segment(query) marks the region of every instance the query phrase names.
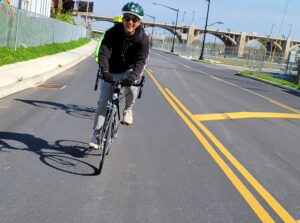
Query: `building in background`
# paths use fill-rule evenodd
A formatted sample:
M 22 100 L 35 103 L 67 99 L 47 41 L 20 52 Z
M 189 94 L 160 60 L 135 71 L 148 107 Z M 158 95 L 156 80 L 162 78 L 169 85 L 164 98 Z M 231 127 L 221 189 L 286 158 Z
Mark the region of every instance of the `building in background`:
M 65 12 L 69 11 L 73 12 L 74 7 L 75 3 L 75 1 L 71 0 L 52 0 L 52 8 L 57 9 L 60 2 L 61 4 L 62 2 L 63 11 Z
M 14 7 L 28 11 L 38 14 L 48 17 L 50 17 L 51 8 L 52 0 L 1 0 L 8 2 L 10 6 L 14 6 Z
M 63 4 L 63 11 L 69 11 L 73 12 L 74 7 L 75 3 L 75 1 L 71 0 L 62 0 Z
M 79 12 L 93 12 L 94 2 L 92 1 L 76 0 L 74 6 L 74 11 Z
M 72 11 L 79 12 L 93 12 L 94 2 L 90 0 L 56 0 L 52 0 L 52 7 L 56 10 L 60 2 L 61 4 L 62 2 L 63 10 L 64 12 L 69 11 L 74 12 Z
M 3 3 L 20 9 L 28 11 L 48 17 L 52 16 L 51 15 L 51 9 L 57 9 L 59 3 L 62 3 L 63 8 L 63 12 L 71 11 L 72 13 L 73 11 L 80 12 L 93 12 L 94 1 L 70 0 L 0 0 L 0 3 Z

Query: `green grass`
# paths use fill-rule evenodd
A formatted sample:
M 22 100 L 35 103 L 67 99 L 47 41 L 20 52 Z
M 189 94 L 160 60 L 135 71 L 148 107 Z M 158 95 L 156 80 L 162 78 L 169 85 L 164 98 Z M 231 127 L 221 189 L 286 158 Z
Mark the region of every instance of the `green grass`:
M 22 61 L 38 58 L 43 56 L 55 54 L 61 52 L 67 51 L 78 47 L 83 45 L 89 42 L 91 40 L 88 38 L 83 38 L 76 41 L 74 41 L 63 43 L 54 43 L 41 46 L 24 48 L 26 47 L 18 47 L 15 51 L 13 48 L 9 47 L 0 47 L 0 66 L 7 64 L 10 64 Z
M 257 73 L 253 71 L 245 70 L 244 70 L 240 72 L 243 74 L 244 74 L 256 77 L 257 78 L 258 78 L 270 81 L 281 85 L 290 87 L 296 89 L 300 89 L 300 86 L 298 84 L 291 82 L 287 80 L 282 79 L 267 75 L 268 74 L 261 73 Z

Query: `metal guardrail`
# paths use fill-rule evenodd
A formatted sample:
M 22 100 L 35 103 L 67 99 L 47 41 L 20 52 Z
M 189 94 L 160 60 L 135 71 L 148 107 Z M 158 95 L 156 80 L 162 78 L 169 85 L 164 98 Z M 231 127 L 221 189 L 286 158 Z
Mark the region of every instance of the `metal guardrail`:
M 74 25 L 61 21 L 43 16 L 38 14 L 23 10 L 19 10 L 14 7 L 5 5 L 0 3 L 0 46 L 15 47 L 15 48 L 22 45 L 27 47 L 28 46 L 34 46 L 43 45 L 51 43 L 55 43 L 68 42 L 73 40 L 77 40 L 83 37 L 87 37 L 91 34 L 89 30 L 82 26 L 78 26 Z

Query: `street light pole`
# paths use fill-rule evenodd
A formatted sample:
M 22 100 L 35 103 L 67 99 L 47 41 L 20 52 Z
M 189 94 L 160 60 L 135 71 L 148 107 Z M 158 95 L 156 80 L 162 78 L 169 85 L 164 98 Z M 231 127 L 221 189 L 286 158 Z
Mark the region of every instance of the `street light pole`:
M 154 31 L 155 21 L 156 17 L 154 16 L 150 16 L 152 15 L 144 14 L 147 16 L 152 18 L 153 20 L 152 28 L 151 41 L 151 48 L 153 45 L 153 39 Z
M 176 19 L 174 31 L 173 39 L 171 51 L 173 54 L 174 50 L 175 39 L 177 27 L 178 17 L 178 11 L 180 10 L 177 10 Z
M 271 38 L 274 26 L 276 26 L 276 24 L 272 24 L 272 25 L 269 37 L 270 39 L 270 59 L 272 57 L 273 45 L 274 40 L 271 40 Z
M 270 38 L 271 36 L 272 35 L 274 26 L 276 26 L 276 24 L 272 24 L 270 34 Z
M 207 27 L 209 13 L 210 5 L 210 0 L 206 0 L 208 1 L 208 5 L 206 19 L 204 33 L 202 45 L 201 52 L 199 59 L 200 60 L 204 60 L 203 53 L 204 55 L 205 40 L 206 39 Z
M 176 11 L 177 15 L 176 13 L 176 20 L 174 29 L 174 33 L 173 38 L 171 51 L 173 54 L 174 50 L 175 39 L 177 27 L 178 17 L 179 9 L 177 9 L 161 4 L 157 3 L 153 3 L 151 4 L 158 5 L 159 5 L 172 10 L 175 11 Z
M 214 52 L 213 50 L 213 54 L 215 57 L 215 53 L 216 49 L 215 51 L 216 41 L 216 35 L 215 36 L 213 48 Z M 219 31 L 219 29 L 217 29 L 216 33 L 217 35 Z
M 193 9 L 192 13 L 193 12 L 192 20 L 192 24 L 194 24 L 195 11 Z
M 287 39 L 288 37 L 289 39 L 292 29 L 293 24 L 292 26 L 292 24 L 288 24 L 290 28 L 289 31 Z
M 186 12 L 185 10 L 183 13 L 182 24 L 183 27 L 184 25 L 184 20 Z

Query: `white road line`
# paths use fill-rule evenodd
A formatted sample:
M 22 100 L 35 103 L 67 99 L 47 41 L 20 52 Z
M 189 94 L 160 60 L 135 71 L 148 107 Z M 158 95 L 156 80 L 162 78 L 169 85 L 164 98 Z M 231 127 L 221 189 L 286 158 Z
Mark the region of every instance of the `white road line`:
M 185 67 L 190 69 L 196 72 L 199 72 L 205 75 L 211 76 L 211 75 L 203 71 L 196 69 L 193 68 L 188 66 L 185 64 L 172 59 L 163 55 L 156 53 L 154 54 L 156 54 L 167 59 L 176 63 L 184 66 Z

